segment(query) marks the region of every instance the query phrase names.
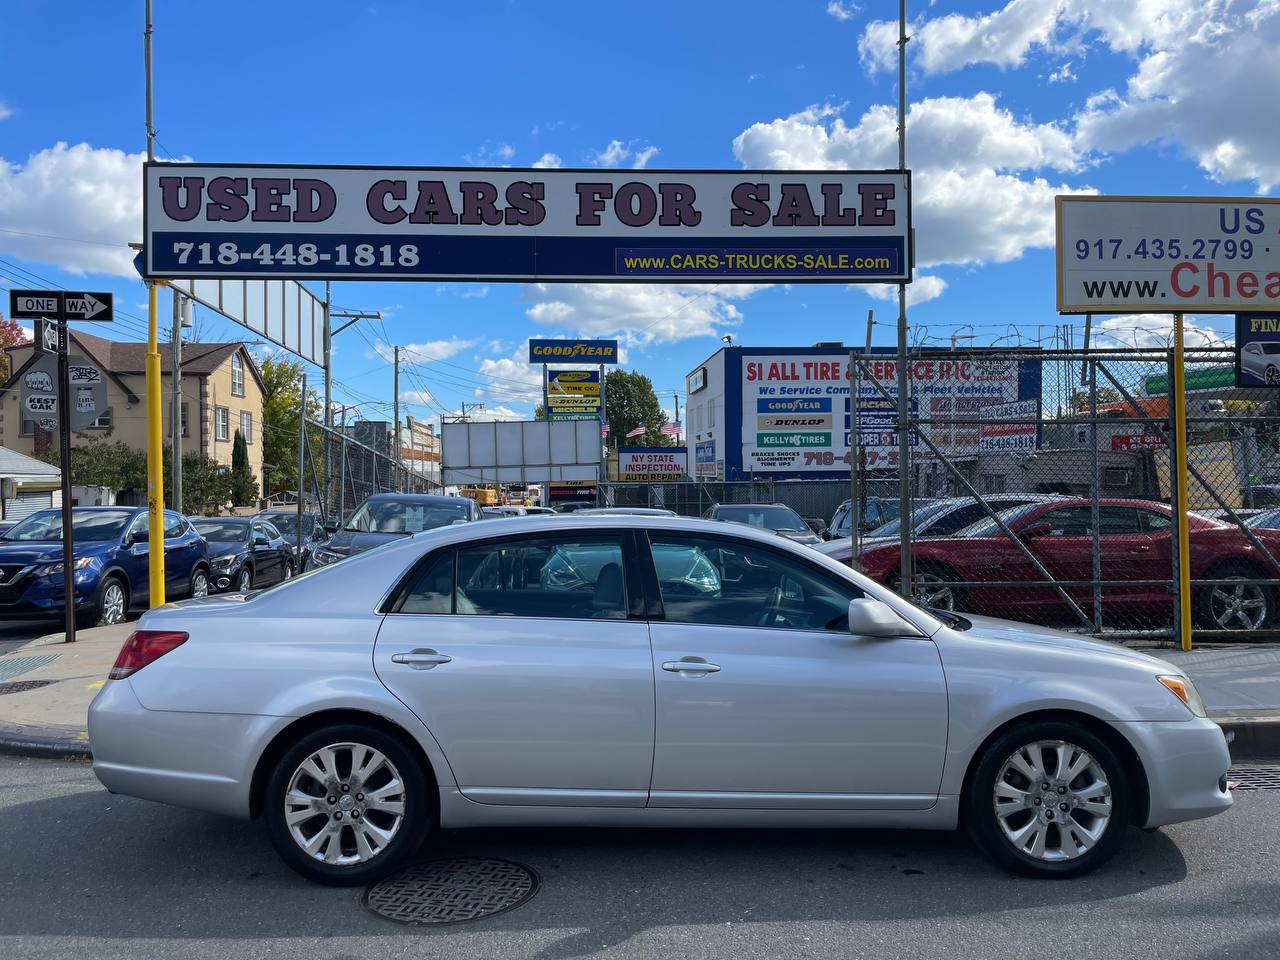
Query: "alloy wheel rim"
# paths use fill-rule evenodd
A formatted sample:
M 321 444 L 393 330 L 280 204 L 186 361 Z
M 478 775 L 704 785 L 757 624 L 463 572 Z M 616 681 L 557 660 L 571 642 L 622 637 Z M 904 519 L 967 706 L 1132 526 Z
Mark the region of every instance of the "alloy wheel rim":
M 997 822 L 1007 841 L 1022 854 L 1043 862 L 1063 862 L 1077 859 L 1096 847 L 1109 825 L 1112 812 L 1111 787 L 1105 772 L 1095 758 L 1078 745 L 1062 740 L 1041 740 L 1020 747 L 1002 765 L 993 790 L 993 807 Z
M 192 595 L 195 599 L 208 596 L 208 577 L 201 571 L 197 571 L 193 579 L 192 591 Z
M 103 600 L 102 621 L 107 624 L 116 624 L 122 622 L 124 618 L 124 593 L 122 588 L 114 582 L 109 584 L 104 591 Z
M 955 597 L 953 588 L 946 584 L 942 577 L 932 572 L 919 572 L 914 576 L 915 592 L 915 597 L 923 606 L 950 611 L 955 609 Z
M 292 774 L 283 801 L 285 822 L 294 841 L 306 855 L 323 863 L 340 866 L 364 864 L 381 854 L 392 842 L 402 826 L 407 798 L 403 781 L 395 766 L 382 752 L 363 744 L 344 742 L 319 748 L 302 762 Z
M 237 577 L 237 591 L 244 592 L 249 590 L 251 586 L 251 576 L 247 570 L 243 570 Z
M 1245 577 L 1235 576 L 1222 578 L 1234 582 L 1218 584 L 1213 587 L 1210 599 L 1211 614 L 1216 625 L 1222 629 L 1237 629 L 1258 630 L 1264 625 L 1267 612 L 1266 598 L 1261 585 L 1243 582 Z
M 1280 384 L 1280 368 L 1273 366 L 1268 366 L 1265 372 L 1265 382 L 1269 385 L 1273 385 Z

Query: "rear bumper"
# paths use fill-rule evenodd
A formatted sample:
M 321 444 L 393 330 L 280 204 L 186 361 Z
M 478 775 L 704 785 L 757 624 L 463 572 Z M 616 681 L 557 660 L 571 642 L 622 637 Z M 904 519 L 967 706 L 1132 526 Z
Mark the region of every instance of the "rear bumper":
M 110 792 L 241 818 L 249 818 L 251 781 L 259 747 L 288 722 L 286 718 L 148 710 L 141 705 L 128 680 L 106 682 L 89 708 L 88 727 L 95 775 Z
M 1145 828 L 1213 816 L 1226 810 L 1233 804 L 1232 794 L 1225 786 L 1225 776 L 1230 766 L 1230 757 L 1223 730 L 1210 719 L 1196 718 L 1189 721 L 1165 722 L 1126 722 L 1116 724 L 1138 753 L 1148 780 L 1150 803 Z

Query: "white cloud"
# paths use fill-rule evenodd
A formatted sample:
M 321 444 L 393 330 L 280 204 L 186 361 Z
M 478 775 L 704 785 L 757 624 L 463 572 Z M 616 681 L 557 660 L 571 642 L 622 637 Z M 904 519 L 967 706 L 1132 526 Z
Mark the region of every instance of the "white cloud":
M 975 17 L 954 13 L 915 22 L 909 27 L 911 58 L 927 73 L 947 73 L 974 64 L 991 64 L 1005 69 L 1022 65 L 1034 50 L 1077 50 L 1094 34 L 1113 50 L 1132 53 L 1148 45 L 1165 43 L 1189 35 L 1187 28 L 1199 15 L 1228 5 L 1232 0 L 1011 0 L 1004 7 Z M 897 21 L 872 21 L 864 29 L 859 42 L 860 56 L 868 70 L 890 69 L 897 63 Z
M 945 280 L 935 275 L 916 275 L 912 283 L 907 286 L 907 303 L 908 307 L 941 297 L 948 285 Z M 897 284 L 867 284 L 860 288 L 874 299 L 896 303 L 898 294 Z
M 1187 35 L 1154 47 L 1141 59 L 1124 92 L 1106 91 L 1092 98 L 1077 119 L 1077 139 L 1083 148 L 1121 152 L 1147 142 L 1172 144 L 1184 150 L 1212 178 L 1219 181 L 1252 180 L 1260 193 L 1280 184 L 1280 125 L 1262 118 L 1275 115 L 1275 92 L 1280 89 L 1280 59 L 1274 55 L 1280 44 L 1280 2 L 1273 0 L 1227 4 L 1221 1 L 1207 4 L 1197 21 L 1189 26 Z
M 490 289 L 487 285 L 483 286 L 465 285 L 459 295 L 463 298 L 484 298 L 488 296 Z
M 431 407 L 439 409 L 439 402 L 433 393 L 428 390 L 421 389 L 419 390 L 409 390 L 401 391 L 399 398 L 401 402 L 410 405 Z
M 861 9 L 857 4 L 848 2 L 845 0 L 829 0 L 826 7 L 826 11 L 829 15 L 842 22 L 846 22 L 852 19 Z
M 738 326 L 743 316 L 734 302 L 746 299 L 765 286 L 745 284 L 698 285 L 690 284 L 530 284 L 525 286 L 525 299 L 531 303 L 525 314 L 536 323 L 590 336 L 620 335 L 633 344 L 676 341 L 701 336 L 720 336 L 723 331 Z
M 400 345 L 402 362 L 410 362 L 423 363 L 440 360 L 446 360 L 471 347 L 478 342 L 474 339 L 461 339 L 455 336 L 447 339 Z M 392 362 L 394 358 L 394 346 L 380 341 L 375 345 L 375 352 L 366 354 L 368 357 L 377 356 L 388 362 Z
M 1065 184 L 1051 182 L 1038 174 L 1042 169 L 1077 172 L 1084 162 L 1070 134 L 1055 125 L 1024 122 L 998 106 L 993 95 L 983 92 L 971 96 L 930 98 L 911 104 L 908 113 L 908 162 L 913 171 L 913 221 L 917 230 L 918 264 L 1000 262 L 1016 259 L 1028 247 L 1050 247 L 1053 243 L 1053 199 L 1056 194 L 1081 192 Z M 896 110 L 886 105 L 871 106 L 852 127 L 837 115 L 840 107 L 826 105 L 749 127 L 733 141 L 735 154 L 745 167 L 787 169 L 852 169 L 896 166 Z
M 560 168 L 563 164 L 562 158 L 557 154 L 550 152 L 545 152 L 531 165 L 535 168 Z
M 468 164 L 480 166 L 506 166 L 515 155 L 516 151 L 512 144 L 487 142 L 474 152 L 465 154 L 464 158 Z
M 14 113 L 14 109 L 6 101 L 0 101 L 0 121 L 10 118 Z
M 495 399 L 510 403 L 523 404 L 534 404 L 542 401 L 541 366 L 528 363 L 527 351 L 518 350 L 508 357 L 482 359 L 477 372 L 483 385 L 475 387 L 474 393 L 479 399 L 490 400 Z
M 127 154 L 119 150 L 60 142 L 17 163 L 0 158 L 0 221 L 8 232 L 0 233 L 0 249 L 24 259 L 51 264 L 74 274 L 97 273 L 136 278 L 132 263 L 134 254 L 126 244 L 140 239 L 142 212 L 141 175 L 142 153 Z
M 1077 75 L 1072 71 L 1072 61 L 1066 61 L 1057 69 L 1048 75 L 1048 83 L 1058 83 L 1074 81 L 1078 79 Z
M 1131 315 L 1112 315 L 1095 322 L 1093 334 L 1098 339 L 1094 343 L 1100 347 L 1121 345 L 1138 348 L 1155 348 L 1172 346 L 1174 318 L 1172 314 L 1137 314 Z M 1184 318 L 1184 341 L 1187 347 L 1221 346 L 1229 342 L 1208 325 L 1212 318 L 1187 314 Z
M 651 145 L 636 147 L 637 141 L 633 140 L 625 142 L 614 138 L 603 150 L 592 154 L 593 164 L 604 167 L 620 167 L 629 161 L 632 168 L 639 169 L 645 167 L 659 152 L 659 148 Z
M 532 410 L 528 408 L 519 410 L 503 404 L 492 405 L 486 404 L 484 409 L 480 411 L 472 411 L 469 415 L 471 420 L 481 422 L 504 421 L 526 421 L 532 419 Z M 455 415 L 461 412 L 457 411 Z

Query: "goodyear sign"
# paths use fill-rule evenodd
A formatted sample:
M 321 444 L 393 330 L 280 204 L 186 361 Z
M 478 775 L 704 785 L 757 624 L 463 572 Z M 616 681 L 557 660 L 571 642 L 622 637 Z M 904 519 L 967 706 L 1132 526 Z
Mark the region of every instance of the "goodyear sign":
M 580 370 L 547 370 L 546 392 L 549 420 L 599 419 L 601 410 L 601 383 L 598 369 Z
M 530 350 L 529 363 L 582 362 L 597 364 L 618 364 L 618 340 L 610 340 L 530 339 L 529 344 Z

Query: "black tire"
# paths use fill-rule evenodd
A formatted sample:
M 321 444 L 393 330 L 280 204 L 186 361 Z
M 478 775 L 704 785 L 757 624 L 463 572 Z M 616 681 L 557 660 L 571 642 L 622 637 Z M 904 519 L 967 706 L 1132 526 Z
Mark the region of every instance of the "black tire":
M 1236 629 L 1241 630 L 1264 629 L 1275 623 L 1280 606 L 1275 588 L 1267 585 L 1242 585 L 1242 589 L 1255 594 L 1263 602 L 1260 621 L 1256 627 L 1248 625 L 1246 621 L 1232 616 L 1225 626 L 1218 621 L 1218 615 L 1222 612 L 1221 603 L 1215 601 L 1215 589 L 1220 589 L 1223 585 L 1196 588 L 1193 594 L 1193 618 L 1198 626 L 1207 629 Z M 1246 563 L 1228 562 L 1214 567 L 1203 576 L 1207 580 L 1234 578 L 1251 579 L 1268 579 L 1270 575 Z M 1254 619 L 1245 611 L 1247 620 Z
M 107 616 L 107 606 L 108 592 L 113 586 L 118 587 L 123 595 L 123 604 L 119 618 L 115 623 L 122 623 L 127 620 L 131 603 L 131 599 L 128 584 L 119 576 L 112 574 L 103 578 L 99 586 L 96 599 L 92 608 L 84 611 L 77 616 L 78 625 L 93 627 L 104 621 Z
M 354 886 L 372 883 L 399 870 L 417 853 L 428 833 L 434 818 L 433 795 L 428 787 L 419 758 L 398 737 L 377 728 L 345 723 L 328 726 L 304 735 L 277 760 L 267 779 L 263 801 L 264 820 L 272 843 L 284 862 L 303 877 L 318 883 L 333 886 Z M 393 766 L 403 786 L 403 816 L 389 842 L 365 861 L 346 864 L 326 863 L 304 850 L 286 822 L 285 798 L 295 773 L 306 760 L 322 748 L 339 744 L 355 744 L 381 752 Z M 331 795 L 342 802 L 341 782 L 358 789 L 360 782 L 350 776 L 350 760 L 344 771 L 341 748 L 338 752 L 338 784 Z M 347 826 L 339 828 L 340 850 L 349 850 L 357 855 L 354 832 L 355 818 L 348 812 Z M 312 822 L 299 826 L 304 831 L 331 825 L 328 810 L 342 811 L 320 796 L 319 802 L 327 804 Z M 385 830 L 388 821 L 377 822 L 366 812 L 366 821 Z M 349 798 L 363 795 L 348 791 Z
M 292 561 L 286 561 L 283 571 L 282 580 L 290 580 L 294 575 L 294 565 Z
M 931 561 L 920 561 L 915 564 L 914 574 L 918 586 L 922 579 L 932 578 L 946 582 L 959 582 L 965 578 L 946 565 Z M 940 608 L 956 612 L 963 612 L 969 609 L 967 594 L 962 586 L 942 588 L 950 595 L 950 605 L 942 604 Z M 887 587 L 899 594 L 900 575 L 895 573 L 888 580 Z
M 999 865 L 1013 873 L 1031 877 L 1065 879 L 1088 873 L 1109 859 L 1120 849 L 1131 820 L 1132 794 L 1124 766 L 1107 743 L 1083 725 L 1061 721 L 1044 721 L 1015 726 L 995 739 L 976 760 L 964 797 L 963 818 L 965 827 L 976 844 Z M 1101 825 L 1101 832 L 1084 851 L 1066 859 L 1042 859 L 1022 849 L 1008 837 L 994 806 L 997 778 L 1008 761 L 1023 748 L 1045 741 L 1060 741 L 1088 753 L 1104 775 L 1110 798 L 1110 815 L 1104 822 L 1082 808 L 1068 810 L 1066 814 L 1073 826 L 1069 833 L 1083 835 Z M 1004 815 L 1016 833 L 1034 820 L 1038 820 L 1050 855 L 1056 847 L 1059 856 L 1068 844 L 1079 849 L 1076 839 L 1064 839 L 1060 802 L 1076 802 L 1072 793 L 1064 797 L 1057 788 L 1054 771 L 1040 784 L 1031 784 L 1024 822 L 1016 801 L 1010 801 L 1010 812 Z M 1071 781 L 1081 787 L 1090 767 Z M 1053 801 L 1030 805 L 1039 797 L 1054 797 Z M 1051 784 L 1048 791 L 1036 790 L 1045 783 Z M 1011 770 L 1009 776 L 1018 778 L 1023 775 Z
M 213 591 L 212 581 L 208 569 L 202 566 L 198 566 L 193 570 L 188 590 L 188 597 L 193 598 L 200 596 L 209 596 Z M 203 593 L 197 593 L 200 577 L 203 577 L 204 588 Z
M 246 565 L 237 574 L 236 578 L 231 588 L 233 592 L 247 592 L 252 589 L 254 576 L 252 568 Z

